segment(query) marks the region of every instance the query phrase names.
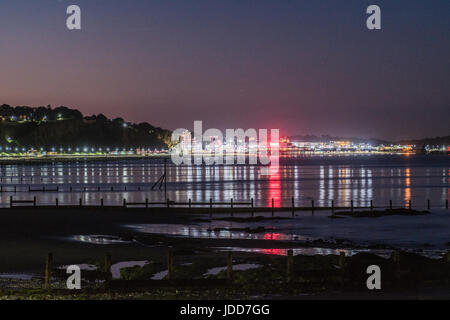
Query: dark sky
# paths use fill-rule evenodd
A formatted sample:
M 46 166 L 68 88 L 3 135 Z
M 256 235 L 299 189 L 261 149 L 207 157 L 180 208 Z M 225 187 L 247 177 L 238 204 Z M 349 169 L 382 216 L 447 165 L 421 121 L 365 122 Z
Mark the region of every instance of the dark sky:
M 47 0 L 0 0 L 0 103 L 15 105 L 64 105 L 79 109 L 87 114 L 103 113 L 110 118 L 120 116 L 135 123 L 144 121 L 170 129 L 182 127 L 191 128 L 194 120 L 203 120 L 205 128 L 280 128 L 282 134 L 324 134 L 398 139 L 450 134 L 450 0 L 365 1 L 361 0 L 151 0 L 73 0 L 69 1 Z M 82 31 L 70 31 L 65 28 L 66 9 L 69 4 L 78 4 L 82 11 Z M 382 12 L 382 31 L 369 31 L 366 27 L 366 7 L 371 4 L 380 5 Z

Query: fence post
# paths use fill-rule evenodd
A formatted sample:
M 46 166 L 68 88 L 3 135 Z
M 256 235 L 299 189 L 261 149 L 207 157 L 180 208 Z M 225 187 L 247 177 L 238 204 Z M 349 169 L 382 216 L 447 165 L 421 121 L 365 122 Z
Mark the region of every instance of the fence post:
M 168 280 L 173 280 L 173 276 L 174 270 L 173 271 L 174 265 L 173 253 L 172 249 L 169 249 L 168 254 Z
M 373 211 L 373 200 L 370 200 L 370 210 Z
M 234 207 L 233 204 L 233 199 L 232 197 L 230 203 L 231 211 L 231 215 L 233 215 L 234 208 L 233 210 Z
M 412 203 L 411 198 L 408 203 L 408 209 L 411 210 L 412 208 Z
M 55 200 L 55 204 L 57 208 L 59 206 L 59 202 L 57 197 Z
M 399 279 L 400 277 L 400 252 L 398 251 L 393 251 L 391 255 L 391 258 L 395 266 L 395 275 L 396 279 Z
M 351 211 L 353 214 L 354 210 L 354 203 L 352 199 L 351 201 Z
M 34 196 L 33 201 L 33 206 L 36 207 L 36 196 Z
M 44 285 L 46 290 L 49 290 L 51 287 L 51 279 L 53 264 L 53 257 L 52 253 L 48 253 L 46 263 L 45 272 L 45 276 Z
M 345 264 L 346 255 L 345 251 L 340 251 L 339 260 L 339 266 L 342 270 L 344 268 Z
M 106 277 L 106 282 L 108 286 L 110 280 L 112 279 L 111 266 L 112 262 L 111 261 L 111 257 L 110 253 L 106 253 L 105 258 L 105 268 L 104 272 L 107 274 Z
M 430 207 L 430 201 L 428 198 L 427 203 L 427 208 L 429 211 Z
M 123 207 L 126 207 L 126 200 L 127 199 L 123 198 Z
M 82 198 L 79 198 L 79 206 L 82 207 Z
M 104 201 L 102 197 L 100 200 L 101 207 L 105 206 L 104 205 Z
M 331 205 L 332 215 L 336 214 L 335 213 L 334 200 L 331 200 Z
M 10 196 L 10 208 L 14 207 L 13 206 L 13 198 L 14 197 Z
M 210 200 L 210 216 L 212 216 L 213 202 L 211 197 Z
M 295 214 L 295 206 L 294 199 L 292 196 L 291 200 L 292 210 L 292 215 L 294 218 Z
M 272 206 L 272 218 L 274 215 L 274 198 L 272 198 L 272 204 L 271 202 Z
M 192 207 L 192 201 L 190 197 L 188 200 L 188 206 L 190 210 Z
M 287 282 L 292 282 L 293 278 L 293 250 L 291 249 L 290 248 L 287 252 Z
M 170 201 L 168 197 L 167 200 L 167 208 L 170 208 Z
M 229 281 L 232 281 L 232 253 L 233 252 L 229 251 L 227 257 L 227 277 Z
M 149 206 L 149 201 L 147 197 L 145 201 L 146 205 L 145 203 L 147 209 Z
M 391 211 L 393 207 L 392 206 L 392 200 L 389 200 L 389 207 Z
M 251 212 L 252 218 L 254 215 L 254 200 L 255 199 L 251 198 Z
M 314 200 L 312 200 L 312 213 L 314 213 L 314 207 L 315 209 L 314 204 Z

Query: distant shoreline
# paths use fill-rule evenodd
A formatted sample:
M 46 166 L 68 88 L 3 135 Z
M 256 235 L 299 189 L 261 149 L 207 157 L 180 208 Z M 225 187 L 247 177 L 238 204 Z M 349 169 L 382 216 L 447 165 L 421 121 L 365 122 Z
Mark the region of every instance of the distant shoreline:
M 38 163 L 61 162 L 93 161 L 122 160 L 132 160 L 149 159 L 166 158 L 170 157 L 170 153 L 159 153 L 157 154 L 135 155 L 130 154 L 122 155 L 113 154 L 105 155 L 107 154 L 101 155 L 96 154 L 92 155 L 86 154 L 56 155 L 34 156 L 0 156 L 0 164 Z M 281 153 L 280 157 L 284 157 L 309 156 L 313 155 L 320 156 L 336 156 L 367 155 L 397 155 L 401 156 L 420 155 L 444 155 L 448 152 L 436 153 L 437 152 L 427 154 L 417 153 L 382 152 L 287 152 L 285 153 Z
M 0 164 L 31 163 L 37 163 L 60 162 L 90 161 L 118 160 L 146 159 L 147 158 L 166 158 L 170 155 L 167 153 L 160 153 L 162 154 L 142 155 L 72 155 L 32 156 L 1 157 L 0 158 Z

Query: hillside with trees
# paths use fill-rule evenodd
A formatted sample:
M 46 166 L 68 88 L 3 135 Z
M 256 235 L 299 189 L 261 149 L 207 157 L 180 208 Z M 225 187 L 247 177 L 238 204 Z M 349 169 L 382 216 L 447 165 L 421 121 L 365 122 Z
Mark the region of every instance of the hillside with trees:
M 35 107 L 21 106 L 13 107 L 4 104 L 0 106 L 0 146 L 14 148 L 46 148 L 115 148 L 147 148 L 156 149 L 167 148 L 170 144 L 171 132 L 151 125 L 145 122 L 137 124 L 125 122 L 122 118 L 109 119 L 103 115 L 84 116 L 80 111 L 62 106 L 53 109 L 49 106 L 45 107 Z

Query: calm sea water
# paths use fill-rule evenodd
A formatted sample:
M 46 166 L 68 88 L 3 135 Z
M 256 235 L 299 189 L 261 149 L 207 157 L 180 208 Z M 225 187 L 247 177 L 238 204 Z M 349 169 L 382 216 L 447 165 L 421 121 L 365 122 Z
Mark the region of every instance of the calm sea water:
M 53 204 L 57 196 L 60 204 L 76 204 L 81 197 L 86 204 L 98 204 L 103 197 L 105 205 L 120 204 L 124 198 L 129 202 L 154 201 L 163 201 L 167 198 L 177 201 L 209 201 L 210 197 L 216 201 L 234 201 L 255 199 L 255 206 L 270 206 L 273 197 L 275 206 L 290 206 L 292 196 L 298 206 L 309 206 L 314 198 L 316 206 L 328 206 L 334 200 L 336 206 L 347 205 L 353 200 L 355 206 L 369 205 L 371 199 L 375 206 L 387 206 L 391 198 L 395 206 L 404 206 L 412 199 L 414 207 L 425 207 L 428 199 L 434 208 L 444 208 L 446 198 L 450 198 L 450 156 L 444 155 L 362 155 L 350 155 L 348 156 L 304 156 L 292 158 L 281 158 L 279 170 L 270 176 L 260 176 L 260 166 L 241 165 L 223 166 L 175 166 L 168 162 L 167 169 L 167 194 L 160 190 L 151 191 L 151 187 L 163 172 L 163 159 L 60 162 L 41 164 L 2 165 L 0 168 L 3 191 L 0 195 L 0 199 L 3 206 L 9 205 L 9 196 L 19 199 L 31 200 L 36 195 L 38 204 Z M 43 188 L 59 188 L 59 192 L 28 191 Z

